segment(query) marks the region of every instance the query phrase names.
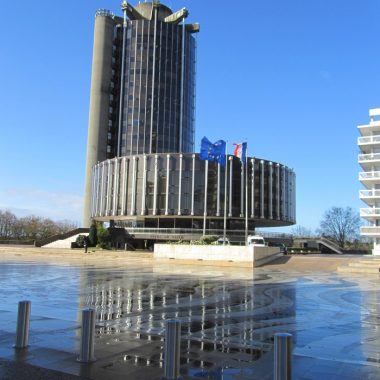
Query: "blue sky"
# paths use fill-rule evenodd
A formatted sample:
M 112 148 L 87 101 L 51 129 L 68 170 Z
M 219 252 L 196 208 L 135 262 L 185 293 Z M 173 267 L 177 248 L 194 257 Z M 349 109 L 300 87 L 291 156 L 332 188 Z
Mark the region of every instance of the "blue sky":
M 359 189 L 357 155 L 357 125 L 368 123 L 368 108 L 380 107 L 380 30 L 378 23 L 380 4 L 379 0 L 314 0 L 241 0 L 227 3 L 214 0 L 168 0 L 167 4 L 175 10 L 185 6 L 190 10 L 189 22 L 201 22 L 201 31 L 198 36 L 197 77 L 196 149 L 205 134 L 211 141 L 227 139 L 232 153 L 232 143 L 248 140 L 249 155 L 282 163 L 294 169 L 297 175 L 297 223 L 309 229 L 317 228 L 325 210 L 332 206 L 363 207 L 358 198 Z M 97 8 L 106 8 L 120 14 L 120 1 L 108 0 L 75 1 L 67 0 L 58 7 L 51 1 L 19 2 L 4 0 L 1 5 L 3 17 L 0 26 L 0 156 L 1 160 L 0 209 L 7 209 L 21 216 L 32 213 L 55 219 L 81 220 L 91 68 L 94 15 Z

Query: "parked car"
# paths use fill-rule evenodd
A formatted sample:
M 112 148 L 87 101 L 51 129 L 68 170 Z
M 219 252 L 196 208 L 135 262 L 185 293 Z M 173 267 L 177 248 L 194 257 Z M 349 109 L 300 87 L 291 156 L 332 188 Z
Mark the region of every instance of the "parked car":
M 228 238 L 226 236 L 225 240 L 222 236 L 221 238 L 219 238 L 216 242 L 217 245 L 223 245 L 224 242 L 224 245 L 230 245 L 230 242 Z
M 247 241 L 247 245 L 250 246 L 258 246 L 265 247 L 266 245 L 265 239 L 261 236 L 255 235 L 251 236 L 248 236 Z

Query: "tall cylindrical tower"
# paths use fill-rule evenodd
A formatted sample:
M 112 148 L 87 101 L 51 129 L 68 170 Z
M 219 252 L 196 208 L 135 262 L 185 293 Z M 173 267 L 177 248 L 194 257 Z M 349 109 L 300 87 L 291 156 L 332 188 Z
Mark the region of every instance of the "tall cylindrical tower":
M 114 16 L 111 12 L 101 10 L 96 13 L 94 33 L 92 72 L 88 133 L 84 203 L 83 226 L 89 228 L 90 220 L 90 204 L 91 190 L 92 168 L 96 163 L 107 159 L 107 137 L 109 125 L 110 100 L 110 96 L 112 92 L 112 59 L 114 28 L 115 27 Z
M 115 17 L 111 12 L 102 10 L 97 12 L 95 22 L 92 76 L 91 88 L 84 204 L 83 226 L 88 227 L 90 222 L 92 168 L 97 163 L 110 158 L 137 154 L 168 153 L 191 153 L 194 147 L 195 81 L 195 40 L 192 34 L 199 31 L 199 24 L 185 24 L 184 19 L 189 15 L 185 8 L 173 13 L 168 7 L 155 1 L 142 3 L 134 7 L 124 1 L 122 5 L 125 18 Z

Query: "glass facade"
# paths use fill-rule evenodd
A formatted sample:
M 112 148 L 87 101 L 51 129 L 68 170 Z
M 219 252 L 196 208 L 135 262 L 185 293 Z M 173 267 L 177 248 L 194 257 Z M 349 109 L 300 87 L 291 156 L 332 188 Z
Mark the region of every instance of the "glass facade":
M 295 173 L 283 165 L 260 159 L 248 159 L 248 167 L 242 166 L 239 159 L 229 155 L 227 171 L 227 198 L 225 203 L 225 169 L 212 162 L 208 162 L 207 189 L 207 196 L 205 197 L 205 189 L 206 177 L 205 173 L 206 161 L 200 160 L 198 154 L 174 154 L 135 155 L 111 159 L 100 163 L 94 167 L 93 184 L 92 217 L 118 220 L 139 220 L 143 226 L 145 220 L 153 221 L 152 217 L 179 218 L 182 224 L 186 224 L 186 218 L 203 218 L 205 209 L 205 199 L 207 200 L 207 215 L 211 228 L 220 228 L 223 222 L 224 204 L 227 204 L 228 224 L 233 228 L 244 229 L 245 212 L 248 211 L 248 219 L 253 226 L 269 224 L 275 222 L 289 224 L 295 223 Z
M 195 38 L 186 29 L 186 25 L 169 23 L 155 18 L 151 20 L 140 19 L 127 21 L 125 26 L 116 23 L 114 32 L 112 77 L 109 113 L 108 158 L 137 154 L 192 152 L 194 147 L 195 81 L 195 57 L 196 47 Z
M 96 117 L 88 130 L 94 129 L 93 146 L 100 151 L 106 139 L 106 154 L 98 154 L 87 161 L 92 169 L 91 202 L 84 214 L 98 220 L 115 221 L 118 225 L 160 228 L 202 228 L 205 213 L 208 229 L 222 229 L 227 214 L 227 228 L 231 230 L 243 230 L 247 216 L 250 231 L 259 226 L 289 225 L 295 223 L 295 173 L 283 165 L 255 158 L 249 158 L 247 167 L 241 165 L 240 160 L 232 156 L 228 157 L 226 169 L 215 163 L 202 161 L 194 151 L 195 121 L 195 89 L 196 41 L 193 34 L 199 31 L 199 24 L 184 24 L 188 13 L 185 9 L 173 13 L 164 4 L 143 2 L 134 7 L 123 2 L 124 18 L 102 13 L 98 15 L 99 45 L 104 47 L 94 58 L 96 69 L 93 77 L 102 79 L 90 90 L 94 105 L 92 111 Z M 98 131 L 105 131 L 106 135 L 99 135 Z M 94 147 L 89 144 L 89 153 Z

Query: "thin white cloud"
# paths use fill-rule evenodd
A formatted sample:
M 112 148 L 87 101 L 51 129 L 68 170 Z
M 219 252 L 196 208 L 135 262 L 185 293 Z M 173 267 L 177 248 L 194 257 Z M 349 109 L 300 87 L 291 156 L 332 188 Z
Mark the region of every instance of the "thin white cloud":
M 14 188 L 9 188 L 0 190 L 0 209 L 4 210 L 8 210 L 20 217 L 27 215 L 34 214 L 39 216 L 46 217 L 56 220 L 65 220 L 80 221 L 82 216 L 83 198 L 79 194 L 64 192 L 51 192 L 34 189 Z

